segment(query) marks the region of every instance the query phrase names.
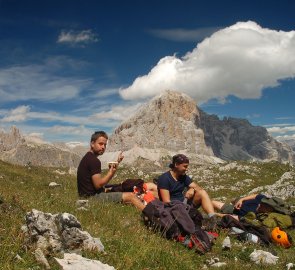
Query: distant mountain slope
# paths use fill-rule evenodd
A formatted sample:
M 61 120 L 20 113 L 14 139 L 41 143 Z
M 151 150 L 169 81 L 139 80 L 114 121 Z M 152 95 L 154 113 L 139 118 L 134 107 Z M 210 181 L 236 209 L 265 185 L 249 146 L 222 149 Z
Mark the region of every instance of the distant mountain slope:
M 50 144 L 24 137 L 17 128 L 13 126 L 10 131 L 10 133 L 0 132 L 0 159 L 14 164 L 25 165 L 43 166 L 52 167 L 64 167 L 75 168 L 78 166 L 81 156 L 75 153 L 69 149 L 61 148 Z
M 293 149 L 294 152 L 295 150 L 295 139 L 288 139 L 280 138 L 279 141 L 288 145 Z
M 206 144 L 211 146 L 215 155 L 226 160 L 243 160 L 256 159 L 265 161 L 274 160 L 281 162 L 290 162 L 293 164 L 295 160 L 295 153 L 293 152 L 291 147 L 274 139 L 267 131 L 264 127 L 251 125 L 248 120 L 227 117 L 220 121 L 216 115 L 209 115 L 200 110 L 200 122 L 199 124 L 204 131 Z

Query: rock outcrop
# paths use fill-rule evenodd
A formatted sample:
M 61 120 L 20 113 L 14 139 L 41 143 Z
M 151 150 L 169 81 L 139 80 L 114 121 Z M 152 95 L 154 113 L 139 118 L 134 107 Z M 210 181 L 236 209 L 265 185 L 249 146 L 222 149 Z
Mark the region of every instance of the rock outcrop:
M 25 244 L 30 248 L 35 248 L 35 257 L 37 261 L 47 269 L 51 269 L 46 257 L 63 254 L 67 252 L 81 253 L 83 251 L 95 251 L 100 252 L 104 251 L 104 247 L 99 238 L 93 238 L 87 231 L 83 231 L 80 223 L 74 215 L 67 213 L 60 213 L 56 214 L 46 213 L 33 209 L 25 215 L 26 224 L 22 226 L 22 231 L 25 237 Z

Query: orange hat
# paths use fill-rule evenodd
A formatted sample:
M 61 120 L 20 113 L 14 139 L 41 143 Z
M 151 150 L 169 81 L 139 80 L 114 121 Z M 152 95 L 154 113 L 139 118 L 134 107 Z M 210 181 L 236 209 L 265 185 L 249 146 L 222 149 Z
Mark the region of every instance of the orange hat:
M 292 242 L 292 240 L 290 236 L 284 231 L 280 230 L 280 228 L 278 227 L 276 227 L 272 230 L 271 235 L 273 240 L 280 245 L 286 248 L 289 248 L 291 246 Z

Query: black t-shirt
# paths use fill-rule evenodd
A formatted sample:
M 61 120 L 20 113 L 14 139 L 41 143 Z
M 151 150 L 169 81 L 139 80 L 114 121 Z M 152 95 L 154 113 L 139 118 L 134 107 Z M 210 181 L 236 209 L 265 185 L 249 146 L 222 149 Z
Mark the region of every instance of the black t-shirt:
M 95 174 L 101 174 L 101 163 L 99 159 L 91 152 L 87 152 L 80 162 L 77 172 L 77 183 L 79 196 L 92 196 L 102 191 L 102 189 L 96 190 L 93 184 L 92 180 L 92 176 Z

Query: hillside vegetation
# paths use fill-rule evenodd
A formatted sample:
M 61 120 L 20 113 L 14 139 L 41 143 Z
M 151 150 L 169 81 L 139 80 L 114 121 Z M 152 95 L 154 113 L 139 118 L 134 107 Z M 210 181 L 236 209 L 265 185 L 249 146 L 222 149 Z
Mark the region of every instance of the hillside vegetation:
M 76 187 L 76 177 L 66 173 L 69 169 L 33 167 L 12 165 L 0 161 L 0 194 L 1 198 L 0 211 L 0 269 L 43 269 L 35 262 L 33 251 L 24 245 L 24 240 L 20 228 L 25 223 L 24 219 L 26 212 L 36 209 L 45 212 L 56 213 L 67 212 L 76 216 L 81 223 L 84 230 L 88 231 L 93 237 L 99 237 L 105 247 L 105 253 L 90 252 L 82 254 L 88 258 L 97 259 L 118 269 L 202 269 L 209 259 L 218 257 L 221 262 L 225 262 L 226 266 L 218 269 L 286 269 L 286 263 L 295 263 L 295 248 L 285 249 L 275 246 L 271 246 L 280 258 L 275 266 L 259 266 L 250 261 L 249 256 L 255 249 L 269 250 L 258 245 L 240 242 L 231 237 L 233 246 L 230 251 L 223 251 L 221 245 L 222 241 L 226 235 L 226 231 L 222 231 L 211 252 L 201 256 L 177 243 L 163 238 L 159 234 L 148 231 L 142 222 L 140 213 L 133 206 L 117 204 L 100 204 L 90 199 L 89 211 L 78 211 L 75 204 L 78 198 Z M 226 200 L 230 200 L 240 195 L 246 194 L 257 187 L 275 183 L 286 172 L 294 172 L 294 167 L 277 163 L 235 163 L 235 165 L 226 169 L 221 169 L 217 166 L 207 167 L 192 165 L 189 175 L 209 192 L 211 197 Z M 135 168 L 127 168 L 121 167 L 113 182 L 119 182 L 127 178 L 142 178 L 150 182 L 159 172 L 146 171 Z M 52 189 L 47 185 L 53 181 L 62 185 Z M 59 269 L 52 257 L 49 261 L 52 269 Z M 287 198 L 288 202 L 294 205 L 295 199 L 293 194 L 293 198 Z M 294 230 L 289 232 L 295 241 Z M 15 258 L 17 254 L 24 260 L 19 260 Z M 295 182 L 294 176 L 291 181 Z

